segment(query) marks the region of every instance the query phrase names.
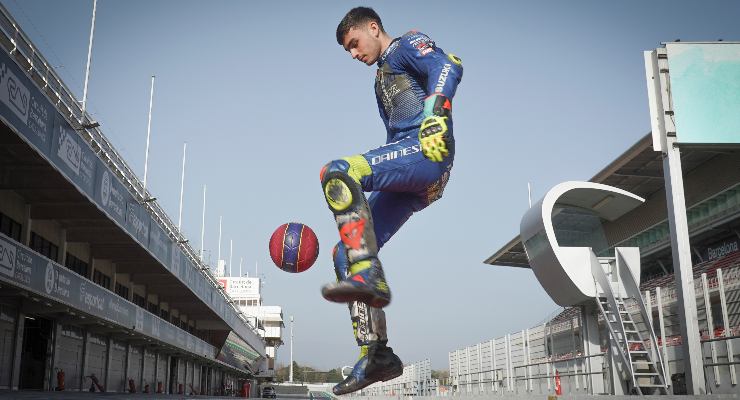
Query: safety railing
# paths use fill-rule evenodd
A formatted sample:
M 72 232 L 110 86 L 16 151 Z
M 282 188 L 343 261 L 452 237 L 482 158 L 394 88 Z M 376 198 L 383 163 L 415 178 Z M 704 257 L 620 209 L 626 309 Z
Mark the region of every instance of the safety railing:
M 92 149 L 108 166 L 134 196 L 148 209 L 150 214 L 193 263 L 198 266 L 200 272 L 213 287 L 215 287 L 244 323 L 251 328 L 241 310 L 234 305 L 233 301 L 218 282 L 208 266 L 200 258 L 192 247 L 183 240 L 183 235 L 160 205 L 155 201 L 149 201 L 152 197 L 129 165 L 118 152 L 94 122 L 89 113 L 83 110 L 79 101 L 50 64 L 36 48 L 32 42 L 19 26 L 4 5 L 0 4 L 0 46 L 10 54 L 27 74 L 43 91 L 61 114 L 79 133 Z

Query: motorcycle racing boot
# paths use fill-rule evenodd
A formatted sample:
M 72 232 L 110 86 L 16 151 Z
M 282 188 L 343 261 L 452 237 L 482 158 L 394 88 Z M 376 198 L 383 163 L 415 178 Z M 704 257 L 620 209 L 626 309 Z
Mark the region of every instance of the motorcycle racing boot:
M 371 307 L 378 308 L 382 308 L 388 305 L 391 300 L 391 294 L 387 283 L 385 279 L 382 267 L 380 262 L 376 257 L 356 262 L 349 267 L 349 276 L 335 283 L 329 283 L 322 288 L 322 294 L 324 298 L 332 302 L 347 303 L 355 301 L 362 302 Z
M 375 341 L 361 347 L 361 355 L 348 377 L 338 384 L 334 386 L 332 390 L 335 395 L 341 395 L 354 392 L 362 389 L 373 383 L 380 381 L 387 381 L 403 374 L 403 364 L 399 357 L 393 353 L 392 348 L 387 346 L 383 343 Z

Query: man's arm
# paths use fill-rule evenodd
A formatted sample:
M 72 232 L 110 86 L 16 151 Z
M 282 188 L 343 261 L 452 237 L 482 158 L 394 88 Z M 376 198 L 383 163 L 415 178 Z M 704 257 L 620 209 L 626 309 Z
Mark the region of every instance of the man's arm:
M 411 33 L 405 35 L 401 38 L 403 50 L 401 60 L 403 69 L 409 70 L 426 82 L 425 92 L 430 96 L 442 95 L 451 101 L 461 80 L 463 73 L 462 61 L 452 54 L 447 54 L 437 47 L 429 37 L 421 33 Z
M 437 48 L 434 42 L 426 35 L 419 33 L 406 34 L 401 38 L 403 50 L 402 67 L 413 73 L 426 83 L 425 91 L 428 95 L 424 102 L 424 119 L 420 127 L 419 137 L 423 153 L 428 159 L 440 163 L 449 153 L 447 149 L 448 129 L 447 123 L 451 118 L 451 101 L 461 80 L 463 72 L 462 63 L 460 59 L 452 54 L 445 54 L 442 50 Z

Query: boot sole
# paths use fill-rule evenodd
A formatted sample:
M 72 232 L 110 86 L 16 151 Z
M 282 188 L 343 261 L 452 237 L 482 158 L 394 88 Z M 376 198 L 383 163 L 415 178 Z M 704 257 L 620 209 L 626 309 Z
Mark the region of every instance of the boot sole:
M 368 380 L 363 384 L 356 386 L 350 390 L 341 391 L 340 393 L 335 392 L 332 390 L 333 393 L 338 396 L 355 392 L 361 390 L 370 385 L 374 383 L 382 381 L 384 382 L 393 379 L 402 375 L 403 373 L 403 368 L 399 369 L 401 370 L 394 371 L 380 377 L 376 380 Z
M 390 297 L 386 298 L 378 296 L 373 292 L 353 287 L 346 286 L 344 287 L 336 287 L 329 289 L 325 287 L 322 290 L 322 296 L 328 301 L 340 303 L 349 303 L 355 301 L 366 303 L 369 306 L 375 308 L 385 308 L 390 302 Z

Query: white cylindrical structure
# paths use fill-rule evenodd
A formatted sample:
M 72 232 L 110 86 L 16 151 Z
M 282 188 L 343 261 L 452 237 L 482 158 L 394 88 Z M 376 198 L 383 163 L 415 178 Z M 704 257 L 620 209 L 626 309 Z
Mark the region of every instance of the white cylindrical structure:
M 181 231 L 182 215 L 183 206 L 184 184 L 185 171 L 186 159 L 186 154 L 187 142 L 185 142 L 183 146 L 183 151 L 181 175 L 181 182 L 180 199 L 179 206 L 178 227 L 178 231 Z
M 232 266 L 233 248 L 233 241 L 234 240 L 230 239 L 230 246 L 229 259 L 229 263 L 228 276 L 231 277 L 232 275 Z
M 148 198 L 146 191 L 147 183 L 148 163 L 150 142 L 151 122 L 152 111 L 153 101 L 153 95 L 155 75 L 152 75 L 151 78 L 150 99 L 148 116 L 147 135 L 146 143 L 145 158 L 144 172 L 143 183 L 144 192 L 143 197 Z
M 204 262 L 203 258 L 204 252 L 204 239 L 205 221 L 206 199 L 206 185 L 204 185 L 203 188 L 203 198 L 202 217 L 202 221 L 200 251 L 200 256 L 201 262 Z
M 293 382 L 293 325 L 294 319 L 292 315 L 290 318 L 290 356 L 289 377 L 289 382 Z
M 89 38 L 89 42 L 87 58 L 84 85 L 83 91 L 82 110 L 81 120 L 83 124 L 86 110 L 86 104 L 88 88 L 89 76 L 91 61 L 91 54 L 93 42 L 94 34 L 95 23 L 96 13 L 96 8 L 97 0 L 94 0 L 92 18 Z
M 222 231 L 222 216 L 219 216 L 219 225 L 218 246 L 217 261 L 216 265 L 218 269 L 219 265 L 219 264 L 221 260 L 221 251 Z

